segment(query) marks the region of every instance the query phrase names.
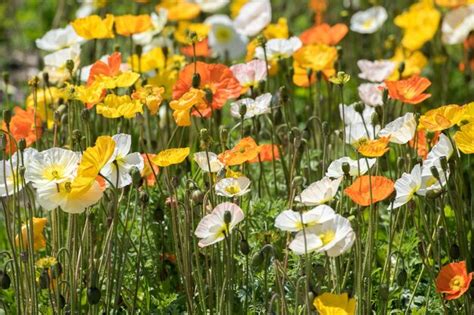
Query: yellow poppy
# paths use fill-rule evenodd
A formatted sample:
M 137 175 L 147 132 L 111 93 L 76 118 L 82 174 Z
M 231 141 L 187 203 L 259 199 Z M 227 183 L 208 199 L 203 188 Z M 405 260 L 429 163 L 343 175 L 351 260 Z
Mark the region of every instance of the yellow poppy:
M 419 124 L 419 128 L 423 128 L 431 132 L 440 131 L 447 129 L 460 122 L 463 117 L 464 111 L 464 107 L 454 104 L 446 105 L 429 111 L 420 117 Z
M 62 90 L 55 87 L 51 87 L 47 89 L 38 89 L 36 93 L 36 108 L 35 107 L 35 98 L 33 93 L 27 97 L 26 102 L 27 108 L 36 109 L 36 110 L 36 114 L 40 117 L 42 121 L 47 121 L 48 128 L 52 128 L 54 124 L 54 113 L 57 108 L 57 104 L 60 99 L 64 97 L 64 93 Z
M 174 148 L 165 150 L 160 152 L 151 159 L 152 162 L 158 166 L 163 167 L 181 163 L 186 159 L 190 152 L 190 147 L 185 147 L 187 148 Z
M 263 35 L 266 39 L 283 38 L 288 38 L 289 36 L 289 32 L 288 28 L 287 19 L 285 18 L 279 18 L 277 22 L 278 23 L 270 24 L 263 30 Z
M 349 298 L 347 293 L 340 294 L 324 293 L 314 299 L 313 304 L 318 311 L 320 315 L 350 315 L 355 314 L 356 302 L 355 298 Z
M 78 35 L 88 40 L 95 39 L 114 38 L 113 28 L 114 20 L 114 16 L 108 13 L 104 19 L 97 15 L 93 15 L 82 18 L 79 18 L 70 23 Z
M 149 110 L 152 115 L 156 115 L 161 104 L 163 100 L 164 88 L 151 85 L 146 85 L 141 87 L 140 87 L 132 94 L 132 98 L 138 100 L 147 106 Z
M 133 72 L 123 72 L 115 76 L 108 76 L 100 74 L 95 77 L 94 81 L 101 85 L 106 89 L 125 88 L 132 86 L 136 82 L 140 76 L 140 74 Z
M 107 118 L 117 118 L 121 117 L 128 118 L 134 118 L 137 113 L 143 113 L 143 107 L 142 103 L 138 100 L 133 100 L 127 95 L 119 96 L 114 94 L 110 94 L 105 97 L 103 102 L 96 105 L 97 113 Z
M 82 85 L 74 87 L 74 92 L 73 96 L 75 100 L 76 99 L 79 100 L 85 104 L 95 104 L 100 101 L 103 95 L 104 88 L 102 84 L 99 83 L 94 81 L 90 86 L 86 86 Z
M 155 10 L 158 11 L 162 8 L 166 9 L 168 12 L 168 20 L 173 21 L 187 20 L 191 20 L 197 17 L 200 12 L 200 8 L 198 4 L 188 2 L 185 0 L 163 0 L 160 4 L 155 7 Z
M 205 91 L 198 89 L 192 88 L 177 100 L 170 101 L 170 108 L 174 110 L 173 116 L 178 126 L 187 126 L 191 125 L 190 114 L 191 114 L 191 110 L 194 106 L 198 110 L 203 110 L 207 108 L 207 104 L 205 100 Z
M 398 64 L 393 73 L 389 76 L 388 80 L 392 80 L 393 81 L 401 79 L 410 77 L 416 74 L 420 74 L 424 67 L 427 65 L 428 61 L 421 51 L 416 51 L 412 52 L 407 50 L 402 47 L 398 47 L 395 51 L 394 56 L 390 60 Z M 398 68 L 403 61 L 404 65 L 404 69 L 401 78 L 399 74 Z
M 189 39 L 189 34 L 192 32 L 196 33 L 198 42 L 204 39 L 209 35 L 210 26 L 202 23 L 193 23 L 186 21 L 180 21 L 174 33 L 174 37 L 178 43 L 187 45 L 192 44 Z
M 389 137 L 381 137 L 381 138 L 374 140 L 370 140 L 363 143 L 357 149 L 359 153 L 366 157 L 371 157 L 371 158 L 384 156 L 383 155 L 389 150 L 388 145 L 389 141 Z
M 127 14 L 129 15 L 115 16 L 115 28 L 117 34 L 125 36 L 129 36 L 137 33 L 141 33 L 146 31 L 151 28 L 152 24 L 151 20 L 150 15 L 145 14 L 141 15 L 133 15 Z
M 460 130 L 455 134 L 453 138 L 456 144 L 456 145 L 460 151 L 466 154 L 473 154 L 474 152 L 474 122 L 472 122 L 465 125 L 461 126 Z
M 463 106 L 464 110 L 460 122 L 466 121 L 470 122 L 474 122 L 474 101 Z
M 250 1 L 248 0 L 233 0 L 231 4 L 230 5 L 231 17 L 233 18 L 237 17 L 239 13 L 241 8 L 247 3 Z
M 44 228 L 47 222 L 47 218 L 40 218 L 32 217 L 33 229 L 33 247 L 34 251 L 42 249 L 46 247 L 46 240 L 43 233 Z M 21 244 L 23 249 L 26 250 L 29 245 L 29 232 L 30 234 L 29 227 L 30 222 L 28 219 L 28 222 L 22 226 L 21 231 Z M 15 237 L 16 246 L 20 246 L 20 234 Z
M 293 80 L 296 85 L 301 86 L 307 86 L 310 84 L 307 73 L 308 69 L 312 70 L 314 79 L 314 74 L 321 71 L 326 77 L 330 77 L 335 74 L 335 70 L 334 66 L 338 56 L 336 47 L 334 47 L 322 44 L 316 44 L 314 45 L 308 45 L 301 48 L 293 55 L 294 59 L 293 65 L 294 69 L 294 73 Z

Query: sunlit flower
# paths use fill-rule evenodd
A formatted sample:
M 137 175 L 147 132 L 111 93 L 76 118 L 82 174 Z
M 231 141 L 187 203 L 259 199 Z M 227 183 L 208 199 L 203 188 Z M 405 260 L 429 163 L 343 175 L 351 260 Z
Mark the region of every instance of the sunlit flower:
M 423 69 L 427 64 L 428 60 L 421 51 L 416 51 L 412 52 L 401 47 L 395 48 L 395 54 L 390 60 L 396 63 L 396 69 L 390 76 L 387 80 L 398 80 L 398 79 L 411 77 L 411 76 L 420 74 Z M 403 62 L 404 69 L 400 76 L 398 69 Z
M 404 34 L 401 42 L 402 46 L 412 51 L 420 49 L 425 43 L 433 38 L 437 31 L 441 17 L 441 13 L 436 9 L 431 1 L 424 1 L 422 0 L 410 6 L 407 11 L 395 17 L 394 22 L 396 25 L 404 30 Z
M 415 135 L 417 124 L 414 113 L 406 113 L 404 116 L 400 117 L 389 123 L 377 134 L 381 137 L 388 137 L 390 142 L 398 144 L 405 144 L 411 140 L 412 140 Z
M 302 47 L 302 41 L 297 37 L 292 37 L 288 39 L 277 38 L 268 40 L 265 45 L 265 50 L 261 47 L 257 47 L 255 53 L 255 57 L 261 60 L 265 60 L 265 54 L 268 60 L 275 60 L 289 58 L 297 51 Z
M 212 101 L 211 105 L 213 109 L 221 109 L 225 103 L 229 100 L 240 96 L 241 87 L 238 81 L 227 66 L 220 64 L 209 64 L 198 61 L 196 64 L 197 72 L 200 76 L 200 89 L 209 89 L 212 93 Z M 192 88 L 192 79 L 194 72 L 194 64 L 189 64 L 180 72 L 178 80 L 173 88 L 173 99 L 178 99 Z M 208 118 L 211 114 L 211 109 L 207 108 L 206 110 L 194 114 L 197 115 L 202 115 Z
M 260 152 L 257 157 L 253 159 L 248 161 L 249 163 L 270 162 L 274 160 L 278 160 L 280 159 L 280 155 L 279 150 L 277 145 L 267 144 L 261 144 L 260 146 L 259 144 Z
M 192 32 L 196 35 L 197 40 L 200 41 L 206 39 L 210 30 L 210 25 L 203 23 L 194 23 L 187 21 L 180 21 L 173 35 L 177 42 L 188 45 L 192 44 L 191 38 L 189 37 L 189 33 Z
M 114 38 L 113 28 L 114 20 L 114 16 L 108 13 L 104 19 L 103 19 L 97 15 L 93 15 L 82 18 L 79 18 L 70 23 L 77 34 L 83 38 L 88 40 L 95 39 Z
M 349 298 L 347 293 L 339 294 L 334 294 L 325 292 L 314 299 L 313 304 L 317 310 L 319 314 L 324 315 L 336 315 L 334 314 L 343 315 L 351 315 L 355 314 L 356 304 L 356 298 Z
M 321 72 L 327 79 L 336 73 L 334 66 L 338 56 L 336 47 L 329 46 L 322 44 L 317 44 L 315 45 L 307 45 L 298 50 L 294 55 L 294 63 L 293 61 L 294 72 L 293 81 L 298 86 L 305 87 L 309 86 L 309 84 L 314 82 L 316 77 L 316 73 Z M 311 79 L 308 78 L 308 70 L 312 71 Z
M 358 86 L 358 93 L 361 100 L 365 105 L 372 106 L 372 107 L 379 106 L 383 105 L 383 92 L 380 88 L 381 84 L 377 83 L 364 83 Z
M 258 87 L 259 82 L 267 79 L 267 73 L 266 64 L 264 60 L 253 60 L 247 63 L 236 64 L 230 67 L 231 70 L 235 77 L 243 88 L 242 94 L 246 92 L 248 88 L 252 87 L 253 88 Z
M 363 34 L 369 34 L 374 33 L 381 28 L 384 23 L 387 19 L 388 15 L 384 7 L 380 6 L 374 6 L 364 11 L 360 11 L 355 13 L 351 18 L 350 25 L 350 29 L 355 32 Z
M 84 39 L 76 33 L 71 25 L 67 25 L 65 28 L 61 28 L 53 29 L 47 32 L 44 36 L 40 38 L 35 41 L 37 48 L 48 51 L 55 51 L 59 50 L 84 42 Z
M 166 0 L 159 3 L 155 8 L 159 13 L 160 9 L 166 9 L 168 12 L 168 20 L 172 21 L 192 20 L 198 16 L 201 10 L 199 5 L 195 3 L 192 3 L 186 0 Z
M 187 148 L 177 148 L 167 149 L 160 152 L 154 157 L 151 159 L 153 163 L 159 166 L 160 167 L 164 167 L 181 163 L 186 159 L 190 152 L 190 147 L 185 147 Z
M 152 160 L 155 156 L 155 154 L 143 153 L 141 156 L 144 162 L 144 166 L 142 171 L 141 172 L 141 177 L 145 179 L 146 185 L 151 186 L 153 186 L 156 182 L 156 177 L 159 171 L 159 170 L 158 166 L 153 163 Z
M 240 109 L 243 105 L 247 108 L 244 116 L 246 119 L 255 117 L 260 115 L 267 114 L 271 112 L 270 105 L 271 107 L 272 93 L 266 93 L 259 96 L 254 99 L 250 98 L 239 99 L 238 101 L 231 103 L 231 115 L 236 118 L 241 118 Z
M 243 56 L 246 50 L 247 38 L 236 30 L 233 22 L 227 15 L 213 15 L 205 20 L 206 24 L 210 25 L 210 30 L 208 35 L 209 41 L 209 45 L 213 52 L 222 59 L 228 58 L 232 59 L 236 59 Z
M 373 158 L 382 156 L 389 150 L 388 145 L 389 141 L 390 141 L 389 137 L 381 137 L 381 138 L 374 140 L 369 140 L 361 144 L 357 149 L 357 150 L 361 155 L 365 157 L 369 157 Z
M 167 21 L 167 11 L 164 9 L 160 9 L 157 14 L 153 12 L 150 14 L 151 20 L 151 27 L 146 31 L 132 35 L 134 43 L 144 46 L 150 43 L 155 35 L 159 34 L 163 29 Z
M 333 209 L 326 205 L 320 205 L 308 211 L 305 211 L 301 213 L 296 211 L 290 210 L 286 210 L 282 212 L 276 217 L 275 222 L 275 227 L 281 230 L 291 232 L 298 232 L 305 228 L 313 226 L 318 224 L 322 224 L 327 222 L 335 217 L 335 213 Z
M 0 174 L 1 178 L 0 183 L 0 197 L 11 196 L 21 191 L 24 187 L 26 183 L 20 175 L 20 167 L 24 167 L 28 170 L 28 164 L 32 157 L 37 151 L 31 148 L 26 148 L 22 153 L 22 157 L 18 151 L 13 154 L 9 160 L 0 160 Z
M 202 115 L 203 112 L 207 111 L 208 107 L 207 103 L 205 99 L 205 91 L 198 89 L 192 88 L 178 99 L 170 102 L 170 108 L 174 110 L 173 115 L 174 119 L 178 126 L 187 126 L 191 125 L 190 114 L 191 116 L 191 110 L 193 109 Z
M 395 182 L 396 197 L 391 207 L 394 209 L 400 207 L 409 202 L 418 191 L 421 187 L 422 182 L 421 169 L 420 164 L 416 164 L 412 169 L 411 173 L 403 173 L 401 177 Z
M 238 16 L 234 20 L 234 24 L 237 30 L 241 33 L 247 36 L 255 36 L 267 26 L 271 21 L 272 14 L 272 10 L 270 0 L 249 0 L 240 10 Z
M 365 106 L 361 114 L 357 110 L 356 112 L 357 103 L 350 104 L 352 105 L 339 104 L 339 111 L 341 119 L 346 125 L 360 124 L 364 122 L 369 124 L 372 120 L 372 116 L 375 112 L 375 109 L 373 107 Z
M 462 152 L 466 154 L 473 154 L 474 152 L 474 122 L 472 122 L 465 125 L 461 126 L 460 130 L 455 134 L 453 138 L 455 142 L 458 149 Z
M 454 104 L 450 104 L 452 105 L 447 105 L 434 109 L 428 111 L 420 117 L 419 123 L 420 127 L 432 132 L 437 131 L 441 131 L 450 128 L 461 121 L 463 117 L 464 111 L 464 107 Z
M 132 99 L 137 99 L 144 104 L 145 104 L 152 115 L 156 115 L 161 104 L 163 100 L 164 88 L 151 85 L 148 84 L 138 88 L 132 95 Z
M 468 273 L 467 270 L 466 261 L 461 261 L 459 262 L 450 263 L 442 267 L 436 279 L 436 292 L 444 294 L 444 299 L 448 300 L 452 300 L 457 299 L 463 295 L 469 288 L 473 276 L 473 272 Z
M 270 24 L 261 32 L 266 40 L 277 39 L 288 39 L 289 35 L 289 31 L 286 18 L 279 18 L 277 22 L 278 23 Z M 251 40 L 247 46 L 247 54 L 245 60 L 248 62 L 255 58 L 256 49 L 260 46 L 260 42 L 259 38 L 255 38 Z M 278 69 L 278 65 L 276 64 L 276 60 L 272 60 L 269 62 L 270 74 L 274 75 Z
M 58 263 L 56 257 L 50 256 L 46 257 L 45 257 L 38 259 L 35 263 L 35 265 L 39 268 L 43 269 L 47 269 L 52 267 Z
M 199 247 L 206 247 L 222 240 L 229 236 L 238 223 L 240 223 L 244 218 L 244 213 L 240 207 L 232 203 L 225 202 L 216 206 L 211 213 L 203 217 L 196 228 L 195 235 L 202 240 L 198 242 Z
M 332 26 L 326 23 L 315 25 L 302 33 L 301 33 L 299 37 L 302 42 L 306 45 L 313 44 L 323 44 L 331 46 L 335 46 L 345 37 L 348 32 L 348 27 L 344 24 L 338 23 Z
M 303 190 L 299 195 L 295 197 L 295 201 L 302 203 L 307 206 L 311 206 L 320 205 L 329 202 L 333 200 L 338 191 L 342 178 L 340 178 L 333 180 L 327 177 L 320 180 L 313 183 Z
M 396 64 L 392 61 L 386 60 L 379 60 L 371 61 L 364 59 L 356 61 L 360 70 L 359 77 L 366 80 L 373 82 L 382 82 L 388 78 L 392 74 L 395 69 Z
M 133 15 L 127 14 L 129 15 L 115 16 L 115 25 L 116 33 L 123 36 L 129 36 L 134 34 L 141 33 L 147 31 L 151 28 L 152 24 L 151 17 L 147 14 L 137 15 Z
M 242 139 L 231 149 L 219 154 L 218 158 L 222 162 L 227 166 L 239 165 L 248 161 L 252 160 L 257 157 L 261 149 L 256 143 L 255 140 L 250 137 L 247 137 Z
M 417 133 L 416 131 L 416 136 L 408 143 L 410 147 L 415 148 L 417 152 L 418 156 L 422 157 L 425 160 L 431 148 L 438 140 L 440 132 L 436 132 L 432 134 L 427 132 L 425 129 L 418 129 Z
M 469 6 L 462 6 L 456 9 L 447 12 L 443 20 L 441 29 L 442 33 L 442 39 L 444 43 L 449 44 L 459 44 L 463 43 L 468 36 L 470 32 L 474 31 L 474 4 Z
M 445 7 L 448 8 L 454 8 L 465 5 L 466 4 L 472 3 L 472 0 L 435 0 L 435 3 L 439 6 Z
M 230 1 L 231 0 L 194 0 L 194 2 L 200 6 L 201 11 L 208 13 L 213 13 L 219 10 L 227 5 Z
M 368 206 L 375 203 L 383 200 L 387 198 L 391 195 L 394 190 L 394 183 L 389 179 L 385 177 L 381 176 L 375 176 L 365 175 L 359 177 L 353 182 L 351 186 L 347 187 L 344 191 L 346 195 L 350 197 L 352 201 L 361 206 Z
M 363 158 L 359 160 L 354 160 L 349 157 L 343 157 L 332 162 L 327 169 L 326 176 L 332 178 L 339 178 L 345 175 L 342 167 L 343 163 L 347 163 L 349 167 L 349 176 L 360 176 L 365 174 L 368 170 L 370 168 L 376 163 L 376 159 L 365 159 Z
M 193 57 L 194 55 L 197 57 L 211 57 L 212 53 L 212 51 L 210 47 L 209 46 L 209 42 L 208 38 L 207 38 L 203 40 L 196 43 L 195 44 L 195 48 L 191 45 L 184 46 L 180 48 L 180 52 L 185 56 L 189 57 Z
M 247 177 L 240 177 L 236 178 L 230 177 L 232 178 L 224 178 L 217 182 L 215 186 L 216 193 L 221 196 L 228 197 L 242 196 L 250 191 L 249 187 L 251 183 Z
M 110 158 L 106 165 L 102 168 L 101 173 L 104 177 L 108 179 L 107 186 L 112 185 L 116 188 L 122 188 L 131 184 L 132 180 L 130 173 L 133 168 L 137 168 L 141 172 L 144 167 L 144 161 L 139 152 L 130 153 L 131 143 L 131 136 L 126 134 L 117 134 L 112 137 L 115 143 L 115 149 L 113 154 Z
M 73 46 L 59 50 L 45 56 L 44 61 L 45 66 L 43 71 L 48 73 L 50 82 L 56 83 L 57 82 L 62 82 L 70 78 L 71 74 L 67 68 L 66 65 L 69 60 L 73 60 L 73 72 L 77 70 L 80 62 L 80 54 L 81 50 L 78 44 L 73 45 Z
M 25 110 L 17 106 L 13 110 L 14 115 L 12 117 L 9 126 L 9 131 L 15 142 L 8 136 L 6 137 L 5 152 L 10 153 L 16 152 L 17 148 L 15 143 L 23 139 L 24 139 L 28 148 L 30 146 L 41 138 L 43 132 L 41 119 L 37 114 L 35 117 L 36 110 L 30 107 Z M 8 131 L 5 122 L 2 122 L 1 127 L 2 131 Z
M 401 101 L 401 102 L 411 104 L 418 104 L 422 102 L 431 96 L 431 94 L 423 93 L 431 84 L 430 80 L 426 78 L 415 75 L 405 80 L 392 81 L 386 80 L 385 83 L 387 87 L 389 94 L 390 98 Z
M 373 126 L 371 123 L 354 123 L 346 126 L 345 131 L 346 143 L 351 145 L 356 148 L 358 148 L 362 144 L 368 141 L 373 140 L 380 130 L 380 125 Z
M 46 240 L 44 236 L 44 228 L 48 221 L 47 218 L 40 218 L 34 217 L 31 219 L 33 224 L 32 228 L 33 242 L 31 245 L 34 251 L 46 248 Z M 29 244 L 30 226 L 30 220 L 26 220 L 28 221 L 22 225 L 21 232 L 21 239 L 19 234 L 15 239 L 16 246 L 21 246 L 23 250 L 27 250 L 30 244 Z
M 193 157 L 195 162 L 196 162 L 201 169 L 202 171 L 207 172 L 217 173 L 218 172 L 224 167 L 224 165 L 218 158 L 217 154 L 212 152 L 209 152 L 204 151 L 200 152 L 196 152 Z
M 95 82 L 103 85 L 104 89 L 112 89 L 124 87 L 129 87 L 135 83 L 140 76 L 138 73 L 128 71 L 124 73 L 121 69 L 121 53 L 115 52 L 107 58 L 107 63 L 100 60 L 96 61 L 92 66 L 90 70 L 89 76 L 87 80 L 87 85 L 89 86 Z
M 449 160 L 452 155 L 455 151 L 453 145 L 451 141 L 445 134 L 441 133 L 438 142 L 436 143 L 428 154 L 423 164 L 423 175 L 431 175 L 430 167 L 435 166 L 441 169 L 441 165 L 440 160 L 441 157 L 445 157 Z
M 130 119 L 135 117 L 137 113 L 143 113 L 143 104 L 138 100 L 132 100 L 129 95 L 124 95 L 120 96 L 113 94 L 108 94 L 102 102 L 96 105 L 96 109 L 97 113 L 107 118 L 117 118 L 122 117 Z

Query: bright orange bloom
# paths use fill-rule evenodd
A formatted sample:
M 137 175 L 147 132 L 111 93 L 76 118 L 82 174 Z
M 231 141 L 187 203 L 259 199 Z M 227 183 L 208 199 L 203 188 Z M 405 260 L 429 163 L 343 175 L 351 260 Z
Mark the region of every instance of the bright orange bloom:
M 195 44 L 195 51 L 196 57 L 210 57 L 211 55 L 211 50 L 208 44 L 208 40 L 207 38 L 201 41 L 200 41 Z M 192 45 L 188 45 L 180 48 L 181 53 L 186 56 L 189 57 L 193 57 L 194 55 L 193 47 Z
M 249 163 L 266 162 L 273 161 L 274 156 L 275 160 L 279 160 L 280 158 L 279 150 L 277 145 L 266 144 L 262 144 L 261 146 L 260 144 L 260 151 L 259 156 L 249 161 Z M 273 149 L 273 154 L 272 151 L 272 147 Z M 259 159 L 260 156 L 260 161 Z
M 254 139 L 250 137 L 242 138 L 237 145 L 233 148 L 222 153 L 218 155 L 219 160 L 227 166 L 239 165 L 257 158 L 258 154 L 260 153 L 261 149 L 256 143 Z
M 109 77 L 117 76 L 120 72 L 121 59 L 121 55 L 119 52 L 115 52 L 109 56 L 106 63 L 100 60 L 96 61 L 91 68 L 88 79 L 87 85 L 91 85 L 94 81 L 96 76 L 103 75 Z
M 42 218 L 32 217 L 32 225 L 33 242 L 32 246 L 34 251 L 46 248 L 46 240 L 43 233 L 44 228 L 47 223 L 47 218 Z M 27 223 L 22 225 L 21 232 L 21 239 L 19 233 L 15 239 L 16 247 L 22 245 L 22 250 L 27 250 L 29 245 L 30 222 L 28 219 Z
M 152 162 L 152 159 L 156 156 L 155 154 L 143 153 L 141 155 L 144 161 L 144 167 L 141 173 L 142 177 L 145 179 L 146 185 L 151 186 L 152 186 L 156 183 L 156 179 L 155 175 L 157 175 L 159 171 L 159 167 Z
M 423 93 L 431 84 L 431 81 L 426 78 L 415 75 L 405 80 L 392 81 L 386 80 L 385 83 L 388 89 L 390 98 L 402 101 L 404 103 L 413 104 L 417 104 L 422 102 L 431 96 L 431 94 Z
M 373 158 L 374 157 L 381 157 L 390 149 L 387 147 L 390 139 L 389 137 L 381 137 L 381 138 L 374 140 L 370 140 L 365 142 L 358 147 L 358 152 L 364 156 Z
M 345 24 L 339 23 L 332 26 L 326 23 L 314 26 L 301 33 L 299 37 L 304 45 L 313 44 L 323 44 L 333 46 L 337 45 L 346 35 L 348 32 L 348 28 Z
M 128 14 L 130 15 L 115 16 L 115 28 L 117 34 L 125 36 L 129 36 L 137 33 L 141 33 L 146 31 L 151 28 L 152 24 L 151 20 L 150 15 L 145 14 L 141 15 L 132 15 Z
M 213 109 L 221 109 L 226 102 L 230 99 L 237 98 L 240 94 L 242 88 L 238 80 L 234 76 L 230 68 L 222 64 L 209 64 L 202 62 L 197 62 L 196 69 L 200 76 L 200 84 L 199 88 L 204 90 L 209 89 L 212 93 L 212 103 L 211 105 Z M 194 72 L 194 64 L 189 64 L 180 72 L 178 80 L 173 88 L 173 99 L 177 100 L 192 88 L 192 79 Z M 202 115 L 208 118 L 211 114 L 211 107 L 199 112 L 192 113 L 197 116 Z
M 40 138 L 42 134 L 42 122 L 39 116 L 37 114 L 35 122 L 35 113 L 33 108 L 29 108 L 26 110 L 24 110 L 18 106 L 14 108 L 14 114 L 11 119 L 10 124 L 10 132 L 13 137 L 17 142 L 21 139 L 25 139 L 27 146 L 30 146 Z M 7 137 L 7 141 L 6 150 L 8 153 L 12 153 L 16 151 L 16 146 L 14 142 L 11 142 L 10 137 Z M 5 122 L 2 122 L 1 130 L 7 131 L 7 128 Z
M 310 0 L 309 2 L 309 6 L 315 13 L 315 22 L 316 24 L 320 24 L 322 23 L 324 14 L 328 7 L 327 0 Z
M 469 288 L 471 280 L 472 280 L 473 272 L 467 273 L 466 265 L 465 261 L 455 263 L 451 263 L 442 267 L 436 279 L 436 291 L 440 293 L 444 293 L 444 299 L 449 300 L 457 299 L 465 293 Z
M 423 129 L 419 129 L 421 130 L 418 130 L 416 135 L 413 139 L 408 142 L 409 146 L 413 148 L 416 147 L 418 156 L 422 157 L 425 160 L 431 148 L 432 147 L 437 143 L 439 138 L 440 132 L 435 132 L 432 137 L 430 142 L 429 140 L 428 142 L 427 135 L 427 131 Z
M 350 197 L 352 201 L 361 206 L 368 206 L 375 203 L 383 200 L 390 196 L 394 190 L 394 183 L 389 179 L 385 177 L 381 176 L 371 176 L 365 175 L 359 177 L 353 182 L 351 186 L 347 187 L 344 191 L 346 195 Z

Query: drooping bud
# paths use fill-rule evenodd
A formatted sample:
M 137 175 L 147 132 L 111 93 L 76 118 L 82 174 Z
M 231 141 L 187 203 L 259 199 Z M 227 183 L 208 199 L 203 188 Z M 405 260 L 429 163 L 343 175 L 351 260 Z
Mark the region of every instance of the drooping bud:
M 240 250 L 243 255 L 247 256 L 250 252 L 249 244 L 248 243 L 246 239 L 242 239 L 240 242 Z
M 101 293 L 99 289 L 96 287 L 94 286 L 87 289 L 87 300 L 90 305 L 93 305 L 98 304 L 101 298 Z
M 3 112 L 3 119 L 6 125 L 8 126 L 10 123 L 11 122 L 12 114 L 11 110 L 7 109 L 6 108 Z
M 199 73 L 194 73 L 192 77 L 192 87 L 195 88 L 199 88 L 201 83 L 201 78 Z

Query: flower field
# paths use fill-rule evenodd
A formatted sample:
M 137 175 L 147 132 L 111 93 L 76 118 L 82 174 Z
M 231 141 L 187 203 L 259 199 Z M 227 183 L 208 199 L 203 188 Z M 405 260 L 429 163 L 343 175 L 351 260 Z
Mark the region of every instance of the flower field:
M 0 314 L 417 314 L 474 314 L 474 161 L 470 161 L 474 150 L 474 1 L 470 0 L 294 0 L 113 0 L 49 1 L 12 0 L 0 5 L 3 20 L 0 24 L 0 101 L 2 113 L 0 131 Z

